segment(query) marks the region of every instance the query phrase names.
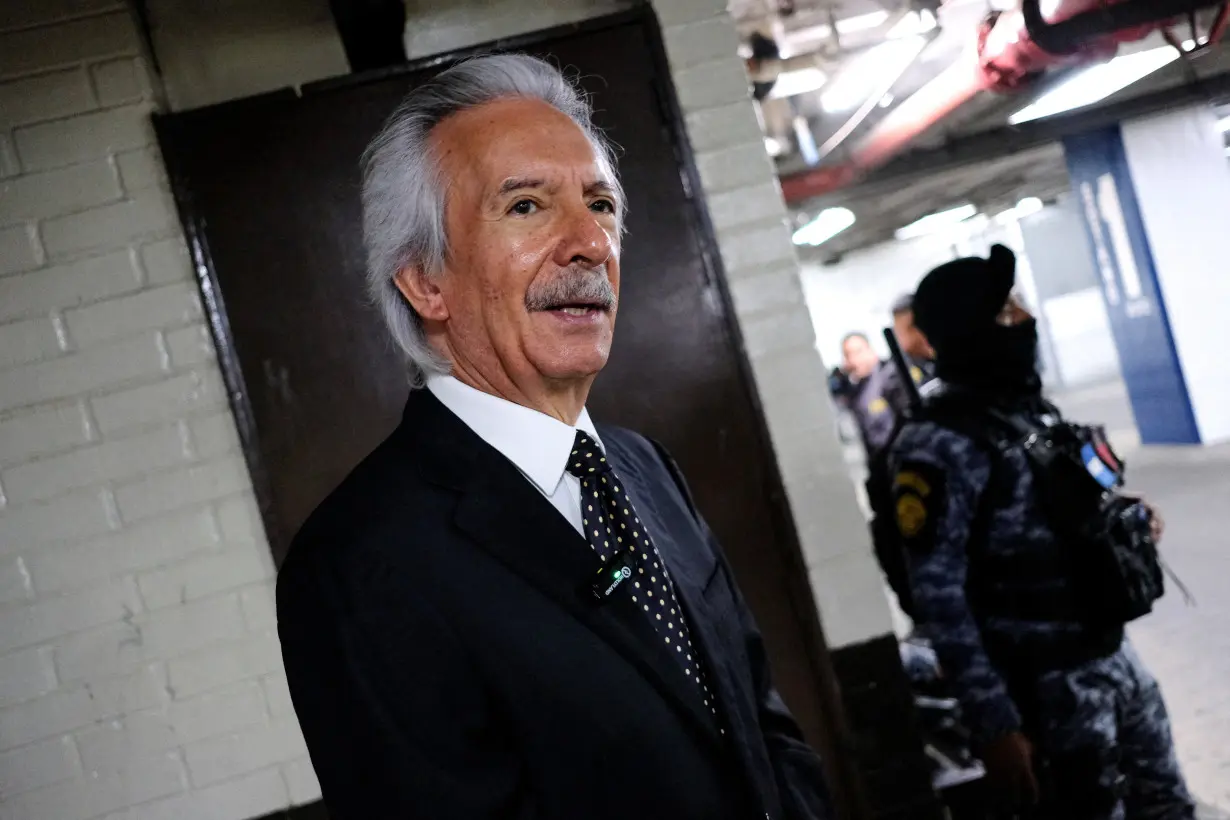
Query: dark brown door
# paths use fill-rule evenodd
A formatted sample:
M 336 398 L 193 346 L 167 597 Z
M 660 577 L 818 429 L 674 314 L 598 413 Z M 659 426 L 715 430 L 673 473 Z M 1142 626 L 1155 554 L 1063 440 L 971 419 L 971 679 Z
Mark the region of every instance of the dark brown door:
M 397 423 L 407 391 L 404 369 L 375 312 L 364 303 L 358 159 L 365 145 L 404 94 L 449 61 L 436 61 L 389 75 L 352 78 L 305 88 L 301 96 L 286 92 L 163 117 L 157 127 L 194 250 L 276 559 L 307 514 Z M 795 534 L 717 265 L 718 258 L 704 214 L 689 192 L 696 184 L 654 19 L 641 11 L 548 33 L 514 45 L 565 66 L 593 96 L 597 123 L 622 147 L 620 169 L 630 204 L 619 321 L 611 363 L 596 384 L 589 406 L 595 418 L 636 429 L 663 442 L 678 457 L 762 627 L 781 689 L 813 742 L 831 753 L 832 687 Z

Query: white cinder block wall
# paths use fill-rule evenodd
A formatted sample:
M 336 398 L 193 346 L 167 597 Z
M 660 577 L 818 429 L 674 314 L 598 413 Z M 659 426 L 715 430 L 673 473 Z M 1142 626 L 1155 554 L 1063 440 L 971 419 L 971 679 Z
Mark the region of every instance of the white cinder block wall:
M 123 4 L 112 0 L 6 0 L 0 7 L 0 489 L 0 815 L 7 820 L 83 820 L 96 817 L 221 820 L 257 816 L 318 794 L 288 700 L 276 637 L 271 590 L 272 568 L 184 248 L 149 124 L 151 86 L 139 54 L 137 29 Z
M 119 0 L 6 0 L 0 11 L 0 816 L 8 820 L 240 820 L 316 799 L 319 792 L 290 708 L 276 638 L 272 598 L 272 568 L 148 118 L 155 99 L 132 18 Z M 730 22 L 719 0 L 663 0 L 657 9 L 747 346 L 805 549 L 829 643 L 836 648 L 890 632 L 888 610 L 838 445 L 778 189 L 762 145 Z M 278 26 L 264 25 L 240 53 L 201 27 L 235 28 L 231 14 L 256 14 L 254 7 L 224 3 L 217 17 L 188 26 L 174 18 L 180 0 L 151 3 L 167 87 L 181 103 L 212 102 L 335 73 L 339 45 L 317 19 L 317 0 L 305 0 L 307 24 L 276 3 L 288 37 L 299 42 L 315 31 L 309 64 L 298 49 L 263 47 L 279 38 Z M 531 0 L 469 0 L 476 14 L 487 8 L 510 28 L 466 30 L 447 0 L 420 0 L 412 27 L 436 50 L 610 11 L 610 0 L 573 0 L 545 17 Z M 195 47 L 180 44 L 193 31 Z
M 809 570 L 811 583 L 830 648 L 839 648 L 892 632 L 892 623 L 881 577 L 870 548 L 868 533 L 835 432 L 834 415 L 799 274 L 799 267 L 774 170 L 766 154 L 732 24 L 721 0 L 664 0 L 655 4 L 709 211 L 715 228 L 729 286 Z

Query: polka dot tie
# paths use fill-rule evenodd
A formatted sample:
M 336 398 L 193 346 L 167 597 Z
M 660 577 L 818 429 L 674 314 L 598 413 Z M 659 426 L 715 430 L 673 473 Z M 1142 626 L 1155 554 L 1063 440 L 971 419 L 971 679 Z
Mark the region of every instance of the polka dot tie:
M 717 702 L 710 690 L 702 659 L 693 646 L 689 629 L 676 595 L 673 583 L 663 561 L 638 516 L 632 502 L 609 464 L 601 447 L 586 433 L 579 431 L 566 470 L 580 480 L 582 521 L 587 542 L 603 562 L 610 561 L 614 555 L 627 550 L 635 569 L 630 586 L 631 599 L 649 619 L 657 634 L 682 667 L 687 677 L 695 683 L 704 705 L 716 718 Z

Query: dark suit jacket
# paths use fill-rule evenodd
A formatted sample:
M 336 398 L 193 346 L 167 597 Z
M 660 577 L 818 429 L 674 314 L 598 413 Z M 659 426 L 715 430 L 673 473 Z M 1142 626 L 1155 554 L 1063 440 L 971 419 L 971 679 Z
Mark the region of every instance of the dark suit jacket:
M 279 628 L 291 693 L 332 820 L 422 819 L 435 820 L 641 820 L 808 819 L 828 817 L 820 766 L 770 682 L 764 646 L 715 540 L 694 509 L 677 469 L 661 449 L 631 431 L 599 428 L 607 454 L 670 569 L 721 704 L 725 736 L 701 705 L 694 688 L 624 588 L 601 606 L 589 595 L 587 582 L 601 566 L 586 542 L 521 473 L 426 391 L 414 392 L 398 430 L 372 453 L 319 508 L 300 531 L 277 582 Z

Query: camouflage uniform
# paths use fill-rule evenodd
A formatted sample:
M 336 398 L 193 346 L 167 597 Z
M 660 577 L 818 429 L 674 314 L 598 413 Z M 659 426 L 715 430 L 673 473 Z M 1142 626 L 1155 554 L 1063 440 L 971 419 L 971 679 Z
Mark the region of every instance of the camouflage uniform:
M 903 400 L 896 377 L 896 369 L 891 362 L 882 362 L 867 378 L 854 385 L 847 396 L 848 405 L 856 420 L 868 459 L 872 458 L 887 445 L 896 426 L 897 417 L 908 407 L 908 401 Z
M 1089 628 L 1078 617 L 1075 585 L 1063 571 L 1062 545 L 1044 519 L 1035 496 L 1034 478 L 1022 447 L 1007 447 L 995 455 L 992 447 L 929 421 L 908 422 L 892 445 L 890 460 L 898 525 L 907 548 L 917 625 L 933 644 L 973 737 L 978 744 L 1019 729 L 1029 736 L 1048 765 L 1040 773 L 1052 805 L 1038 816 L 1050 818 L 1193 818 L 1194 808 L 1175 759 L 1166 712 L 1157 686 L 1120 632 Z M 1034 595 L 1047 601 L 1046 612 L 1022 615 Z M 1026 417 L 1039 430 L 1051 424 L 1034 405 Z M 1016 612 L 1002 603 L 1010 598 L 1020 603 Z
M 898 421 L 910 407 L 910 395 L 894 363 L 886 360 L 866 379 L 851 388 L 846 398 L 858 424 L 868 459 L 872 459 L 889 444 L 896 429 Z M 930 379 L 930 364 L 909 361 L 911 376 L 920 387 Z

